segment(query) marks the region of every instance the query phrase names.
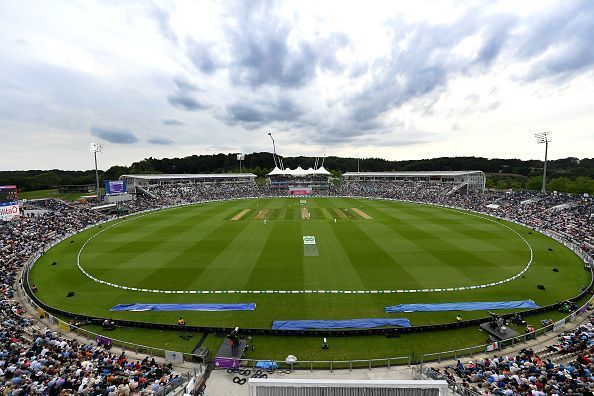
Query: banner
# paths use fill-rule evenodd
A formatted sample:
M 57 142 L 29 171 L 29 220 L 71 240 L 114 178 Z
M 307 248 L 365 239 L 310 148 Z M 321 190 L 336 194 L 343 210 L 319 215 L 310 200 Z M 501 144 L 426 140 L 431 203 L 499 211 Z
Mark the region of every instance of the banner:
M 64 332 L 70 332 L 70 325 L 68 323 L 61 321 L 59 321 L 58 324 L 58 328 Z
M 110 347 L 112 344 L 112 340 L 109 338 L 101 335 L 97 335 L 96 337 L 96 341 L 98 345 L 101 345 L 105 347 Z
M 560 329 L 564 326 L 565 322 L 565 319 L 562 319 L 554 323 L 553 327 L 553 331 L 556 331 Z
M 500 349 L 499 348 L 499 344 L 498 342 L 494 342 L 489 345 L 486 346 L 486 352 L 489 352 Z
M 165 358 L 168 362 L 180 364 L 184 362 L 183 355 L 183 353 L 174 351 L 165 351 Z

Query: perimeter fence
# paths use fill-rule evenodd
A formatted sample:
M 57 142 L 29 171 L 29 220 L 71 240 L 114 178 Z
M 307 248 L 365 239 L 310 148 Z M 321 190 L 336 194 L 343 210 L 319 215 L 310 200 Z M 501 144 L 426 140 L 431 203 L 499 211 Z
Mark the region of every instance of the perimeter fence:
M 163 357 L 172 360 L 193 361 L 196 356 L 190 353 L 171 351 L 161 348 L 139 344 L 113 338 L 109 336 L 87 330 L 74 323 L 65 321 L 48 312 L 50 310 L 57 312 L 63 312 L 65 316 L 85 318 L 85 316 L 62 311 L 56 308 L 47 306 L 32 298 L 28 280 L 29 271 L 38 259 L 50 248 L 74 235 L 107 222 L 154 211 L 223 200 L 213 200 L 153 209 L 111 219 L 87 227 L 75 233 L 68 233 L 61 236 L 46 245 L 26 261 L 18 281 L 20 287 L 25 293 L 25 299 L 42 315 L 47 316 L 50 322 L 57 325 L 63 332 L 72 332 L 94 340 L 98 342 L 101 338 L 110 339 L 111 345 L 140 354 Z M 362 368 L 389 367 L 396 365 L 408 365 L 423 364 L 429 361 L 440 361 L 476 355 L 489 351 L 493 344 L 483 344 L 475 346 L 440 352 L 424 354 L 419 357 L 411 356 L 392 357 L 373 359 L 333 360 L 313 360 L 299 361 L 291 365 L 280 362 L 284 369 L 325 369 L 329 370 Z M 461 208 L 422 202 L 404 201 L 412 203 L 443 207 L 463 211 L 473 212 L 477 214 L 490 216 L 515 223 L 546 235 L 558 241 L 571 250 L 583 260 L 585 266 L 591 273 L 590 284 L 582 290 L 580 294 L 569 300 L 576 301 L 584 297 L 591 288 L 594 281 L 592 274 L 594 259 L 587 254 L 576 244 L 553 232 L 534 228 L 516 221 L 472 210 Z M 538 329 L 529 334 L 525 334 L 505 340 L 499 342 L 495 351 L 511 347 L 552 331 L 557 331 L 567 323 L 573 322 L 576 317 L 586 312 L 589 301 L 576 310 L 563 318 L 553 323 Z M 241 359 L 240 363 L 242 367 L 256 368 L 259 362 L 271 362 L 275 359 Z M 535 313 L 559 307 L 560 303 L 527 311 L 523 313 Z M 377 200 L 382 198 L 360 196 L 355 198 L 373 199 Z M 91 318 L 95 323 L 103 318 Z M 206 364 L 212 362 L 207 358 Z M 383 200 L 403 201 L 388 199 Z

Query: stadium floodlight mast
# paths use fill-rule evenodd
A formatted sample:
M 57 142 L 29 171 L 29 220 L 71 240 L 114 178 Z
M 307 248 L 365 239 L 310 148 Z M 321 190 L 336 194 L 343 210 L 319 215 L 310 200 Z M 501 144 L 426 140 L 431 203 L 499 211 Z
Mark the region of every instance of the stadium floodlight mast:
M 245 160 L 245 154 L 241 153 L 237 153 L 237 159 L 239 162 L 239 173 L 242 173 L 242 161 Z
M 538 144 L 545 144 L 545 156 L 543 170 L 543 176 L 541 192 L 544 193 L 546 192 L 546 179 L 547 161 L 548 149 L 548 145 L 551 141 L 552 132 L 548 131 L 543 132 L 535 133 L 535 136 Z
M 99 178 L 98 173 L 97 158 L 97 154 L 98 152 L 102 152 L 103 148 L 103 144 L 97 143 L 91 143 L 90 148 L 90 152 L 94 154 L 95 169 L 96 177 L 96 189 L 97 199 L 100 200 Z
M 268 134 L 270 137 L 272 141 L 273 145 L 273 159 L 276 167 L 277 167 L 280 169 L 284 169 L 284 166 L 281 159 L 280 158 L 276 153 L 275 142 L 273 137 L 271 133 L 269 132 Z M 277 157 L 278 159 L 278 165 L 277 162 Z

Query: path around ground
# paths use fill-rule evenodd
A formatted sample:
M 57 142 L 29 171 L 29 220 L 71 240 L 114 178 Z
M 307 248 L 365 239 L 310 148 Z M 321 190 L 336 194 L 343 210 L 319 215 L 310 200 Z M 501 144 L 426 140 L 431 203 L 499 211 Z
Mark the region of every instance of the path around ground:
M 57 332 L 65 338 L 79 341 L 81 344 L 95 343 L 95 340 L 73 332 L 65 332 L 56 324 L 50 322 L 48 316 L 41 318 L 38 311 L 29 302 L 29 298 L 27 297 L 17 281 L 14 286 L 15 292 L 15 299 L 26 312 L 22 314 L 33 318 L 37 323 L 38 330 L 42 331 L 46 329 Z M 153 357 L 159 363 L 165 364 L 170 363 L 165 358 L 137 353 L 133 350 L 125 349 L 113 345 L 109 352 L 120 355 L 123 351 L 130 359 L 139 360 L 143 360 L 146 356 Z M 174 370 L 179 374 L 189 372 L 203 372 L 205 368 L 201 365 L 193 362 L 173 363 Z
M 378 380 L 413 380 L 413 370 L 417 370 L 417 366 L 405 365 L 371 369 L 335 370 L 331 371 L 325 370 L 295 370 L 289 373 L 278 371 L 272 374 L 268 374 L 269 378 L 311 379 Z M 565 324 L 562 328 L 554 332 L 550 332 L 535 339 L 515 344 L 512 348 L 469 356 L 460 359 L 464 362 L 489 357 L 495 355 L 512 355 L 525 348 L 532 348 L 536 353 L 555 343 L 559 335 L 563 332 L 577 327 L 588 320 L 589 310 L 581 316 L 577 316 L 573 322 Z M 205 396 L 248 396 L 248 386 L 235 384 L 232 379 L 238 374 L 230 374 L 225 370 L 213 370 L 208 378 Z M 95 342 L 88 338 L 72 332 L 65 333 L 56 324 L 52 324 L 47 317 L 41 319 L 35 308 L 31 305 L 17 281 L 15 285 L 15 298 L 26 311 L 27 315 L 33 318 L 41 325 L 58 332 L 66 338 L 75 339 L 82 343 Z M 196 371 L 201 372 L 205 369 L 202 365 L 191 362 L 185 362 L 180 364 L 174 364 L 174 370 L 179 373 Z M 129 358 L 141 360 L 147 355 L 140 354 L 114 346 L 110 351 L 119 354 L 124 350 Z M 451 359 L 438 362 L 424 363 L 431 367 L 442 369 L 448 366 L 455 365 L 456 361 Z M 155 356 L 155 360 L 161 363 L 169 363 L 163 358 Z

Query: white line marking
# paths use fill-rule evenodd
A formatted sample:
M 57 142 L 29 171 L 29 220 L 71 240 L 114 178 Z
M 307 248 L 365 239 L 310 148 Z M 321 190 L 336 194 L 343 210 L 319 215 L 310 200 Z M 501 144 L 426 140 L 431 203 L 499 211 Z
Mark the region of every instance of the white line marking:
M 519 233 L 515 230 L 507 225 L 500 222 L 499 219 L 495 220 L 485 215 L 465 210 L 432 204 L 409 201 L 389 200 L 396 202 L 409 202 L 423 205 L 439 207 L 445 210 L 476 217 L 499 225 L 506 228 L 516 234 L 529 248 L 530 257 L 526 266 L 517 274 L 509 278 L 499 281 L 490 283 L 453 288 L 423 289 L 372 290 L 294 290 L 289 292 L 294 294 L 307 293 L 338 293 L 357 294 L 380 293 L 404 293 L 427 292 L 435 292 L 458 291 L 489 287 L 499 285 L 516 279 L 521 276 L 528 270 L 532 263 L 534 254 L 531 246 L 527 240 Z M 80 259 L 82 253 L 87 244 L 94 238 L 102 233 L 115 226 L 131 220 L 140 218 L 156 212 L 174 209 L 183 206 L 190 206 L 184 203 L 184 205 L 146 212 L 142 214 L 128 217 L 120 221 L 117 221 L 105 227 L 87 239 L 82 245 L 78 252 L 76 260 L 77 266 L 82 273 L 94 282 L 107 285 L 113 287 L 126 289 L 134 291 L 173 294 L 191 293 L 212 294 L 232 293 L 245 294 L 265 294 L 282 293 L 282 291 L 276 290 L 258 290 L 224 291 L 218 290 L 214 291 L 210 290 L 167 290 L 134 288 L 108 282 L 99 279 L 93 276 L 84 269 L 81 264 Z M 206 202 L 199 202 L 192 205 L 200 205 Z M 211 202 L 220 202 L 218 200 Z

